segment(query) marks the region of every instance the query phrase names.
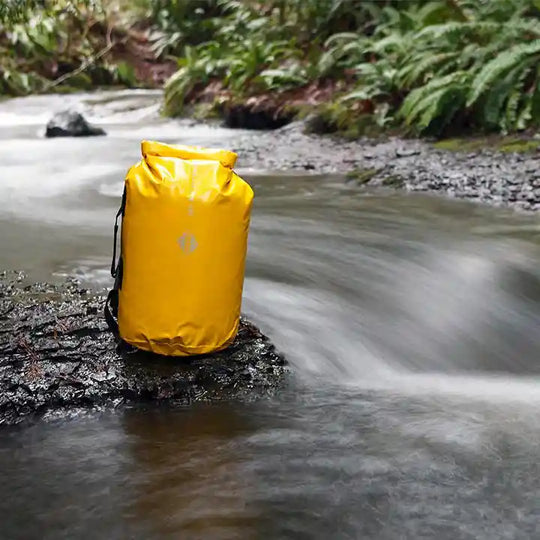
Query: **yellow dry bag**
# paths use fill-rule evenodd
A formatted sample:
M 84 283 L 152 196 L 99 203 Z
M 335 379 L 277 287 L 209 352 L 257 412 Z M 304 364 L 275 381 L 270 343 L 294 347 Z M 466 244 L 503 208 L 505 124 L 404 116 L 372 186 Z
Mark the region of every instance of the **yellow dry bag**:
M 143 140 L 141 147 L 143 159 L 128 170 L 121 207 L 116 217 L 113 259 L 111 271 L 116 283 L 106 302 L 105 314 L 109 327 L 124 341 L 138 348 L 165 355 L 183 356 L 208 353 L 226 348 L 235 338 L 239 323 L 248 233 L 253 192 L 250 186 L 233 171 L 237 155 L 230 151 L 184 146 L 175 146 Z M 116 264 L 116 235 L 119 217 L 122 217 L 120 258 Z

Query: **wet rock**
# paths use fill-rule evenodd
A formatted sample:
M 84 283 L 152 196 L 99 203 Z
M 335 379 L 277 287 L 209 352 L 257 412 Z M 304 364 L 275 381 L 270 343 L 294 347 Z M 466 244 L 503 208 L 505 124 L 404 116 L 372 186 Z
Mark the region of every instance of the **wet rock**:
M 75 137 L 94 136 L 105 135 L 106 133 L 102 128 L 92 125 L 86 120 L 82 114 L 72 110 L 67 110 L 55 114 L 47 124 L 46 129 L 45 136 L 49 138 L 58 137 Z
M 420 154 L 420 150 L 416 148 L 412 148 L 402 147 L 404 148 L 400 148 L 396 149 L 396 155 L 398 158 L 405 157 L 409 157 L 414 156 Z
M 137 402 L 189 403 L 195 401 L 234 399 L 250 399 L 274 391 L 284 382 L 285 374 L 284 360 L 255 326 L 243 319 L 236 340 L 227 350 L 215 354 L 182 359 L 164 357 L 123 347 L 117 347 L 101 315 L 103 298 L 80 288 L 73 281 L 57 286 L 37 283 L 28 287 L 16 282 L 15 275 L 7 274 L 0 278 L 0 424 L 12 424 L 53 411 L 61 412 L 83 407 L 109 406 Z

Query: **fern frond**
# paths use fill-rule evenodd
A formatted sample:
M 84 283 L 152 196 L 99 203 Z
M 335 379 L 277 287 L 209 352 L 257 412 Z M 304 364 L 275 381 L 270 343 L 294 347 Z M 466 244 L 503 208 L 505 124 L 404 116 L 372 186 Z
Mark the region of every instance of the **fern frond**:
M 447 2 L 435 1 L 431 1 L 420 8 L 416 16 L 419 23 L 423 26 L 438 24 L 449 19 L 455 18 Z
M 376 41 L 366 48 L 367 52 L 372 52 L 378 54 L 394 50 L 403 51 L 407 48 L 408 44 L 408 40 L 403 36 L 399 34 L 392 34 L 382 39 Z
M 333 46 L 344 42 L 346 43 L 352 41 L 357 41 L 359 38 L 359 34 L 352 32 L 345 32 L 341 33 L 335 34 L 328 38 L 324 44 L 325 48 L 328 48 Z
M 466 37 L 473 35 L 481 36 L 498 34 L 504 26 L 501 23 L 488 21 L 482 22 L 477 21 L 467 22 L 462 22 L 452 21 L 450 22 L 427 26 L 415 35 L 415 41 L 427 40 L 446 41 L 454 42 Z
M 458 52 L 434 54 L 430 51 L 409 59 L 405 62 L 405 66 L 398 71 L 397 78 L 398 83 L 402 85 L 406 88 L 409 88 L 417 83 L 424 84 L 426 77 L 430 71 L 433 71 L 445 65 L 459 56 Z
M 178 114 L 182 111 L 185 97 L 189 89 L 190 85 L 189 70 L 183 66 L 169 78 L 164 87 L 164 106 L 166 111 L 173 116 Z
M 466 95 L 466 87 L 460 84 L 441 87 L 437 90 L 426 95 L 423 100 L 418 103 L 415 108 L 407 118 L 405 122 L 409 125 L 415 124 L 421 131 L 432 130 L 440 133 L 453 117 L 457 111 L 461 109 L 465 101 Z
M 516 68 L 523 62 L 532 57 L 540 56 L 540 40 L 536 40 L 530 43 L 517 45 L 507 51 L 501 53 L 494 59 L 483 67 L 476 76 L 472 84 L 472 88 L 467 101 L 468 108 L 475 103 L 488 89 L 494 82 L 494 81 L 508 73 L 511 69 Z
M 448 75 L 434 79 L 423 86 L 419 88 L 412 90 L 405 99 L 400 111 L 400 115 L 410 124 L 418 115 L 420 110 L 425 107 L 424 100 L 428 99 L 430 95 L 451 86 L 467 86 L 470 79 L 470 74 L 465 71 L 457 71 Z
M 509 97 L 516 89 L 516 76 L 517 70 L 513 69 L 503 78 L 495 82 L 488 92 L 484 101 L 480 114 L 482 119 L 488 126 L 493 127 L 500 125 L 502 111 Z
M 540 126 L 540 65 L 537 70 L 535 85 L 532 91 L 531 102 L 531 123 L 536 126 Z
M 532 119 L 532 101 L 531 96 L 526 96 L 524 104 L 518 116 L 514 126 L 519 132 L 527 128 L 530 123 Z

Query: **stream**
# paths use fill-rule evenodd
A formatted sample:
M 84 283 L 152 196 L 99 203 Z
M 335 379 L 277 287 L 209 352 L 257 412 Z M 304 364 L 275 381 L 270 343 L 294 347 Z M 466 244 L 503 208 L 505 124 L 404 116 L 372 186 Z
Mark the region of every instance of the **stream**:
M 291 364 L 290 382 L 278 395 L 251 403 L 225 403 L 178 408 L 141 407 L 80 413 L 70 418 L 48 418 L 24 427 L 3 428 L 0 434 L 0 538 L 63 538 L 295 538 L 371 538 L 526 539 L 540 537 L 540 228 L 538 217 L 430 195 L 360 189 L 346 184 L 342 176 L 242 168 L 241 148 L 238 171 L 255 189 L 242 310 L 268 335 Z M 155 92 L 124 92 L 77 96 L 42 96 L 0 102 L 0 269 L 23 269 L 31 280 L 61 280 L 74 275 L 91 288 L 108 288 L 113 222 L 127 168 L 140 158 L 140 139 L 233 148 L 240 136 L 256 139 L 258 134 L 159 118 Z M 109 132 L 106 137 L 44 140 L 42 130 L 52 111 L 70 104 L 78 106 Z

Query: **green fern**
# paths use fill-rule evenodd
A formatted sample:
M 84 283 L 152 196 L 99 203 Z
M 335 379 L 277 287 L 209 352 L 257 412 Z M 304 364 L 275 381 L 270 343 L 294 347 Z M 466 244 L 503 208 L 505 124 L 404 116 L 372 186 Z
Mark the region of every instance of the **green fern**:
M 518 115 L 514 126 L 516 130 L 521 131 L 527 128 L 530 123 L 532 119 L 532 101 L 530 96 L 525 96 L 523 105 Z
M 387 125 L 395 119 L 421 132 L 441 133 L 457 120 L 477 129 L 510 131 L 540 124 L 540 8 L 533 3 L 538 0 L 423 0 L 372 2 L 360 0 L 275 0 L 268 2 L 250 2 L 238 0 L 215 0 L 222 11 L 213 39 L 217 44 L 213 52 L 197 49 L 197 60 L 179 65 L 180 71 L 166 86 L 166 104 L 178 104 L 190 96 L 195 85 L 219 78 L 229 92 L 238 95 L 296 87 L 317 80 L 332 80 L 338 90 L 334 103 L 344 118 L 351 111 L 362 111 L 362 115 L 382 116 L 376 124 Z M 180 0 L 160 0 L 166 3 Z
M 467 100 L 467 106 L 469 107 L 475 103 L 494 83 L 498 79 L 504 76 L 511 70 L 520 66 L 524 69 L 530 67 L 531 62 L 536 62 L 540 61 L 540 39 L 527 44 L 520 44 L 513 47 L 509 50 L 501 53 L 494 59 L 483 67 L 476 76 L 472 84 L 472 88 Z
M 407 59 L 404 63 L 405 65 L 398 71 L 397 78 L 398 83 L 405 88 L 409 88 L 426 83 L 431 76 L 440 74 L 448 64 L 452 64 L 459 56 L 459 52 L 447 52 L 435 54 L 430 50 L 426 51 Z
M 540 126 L 540 65 L 537 70 L 535 84 L 531 92 L 531 124 L 536 126 Z
M 410 92 L 404 101 L 399 114 L 405 119 L 406 123 L 410 125 L 416 120 L 426 107 L 426 103 L 431 99 L 431 95 L 445 89 L 453 87 L 465 87 L 468 83 L 470 79 L 470 74 L 465 71 L 457 71 L 448 75 L 434 79 L 425 85 Z

